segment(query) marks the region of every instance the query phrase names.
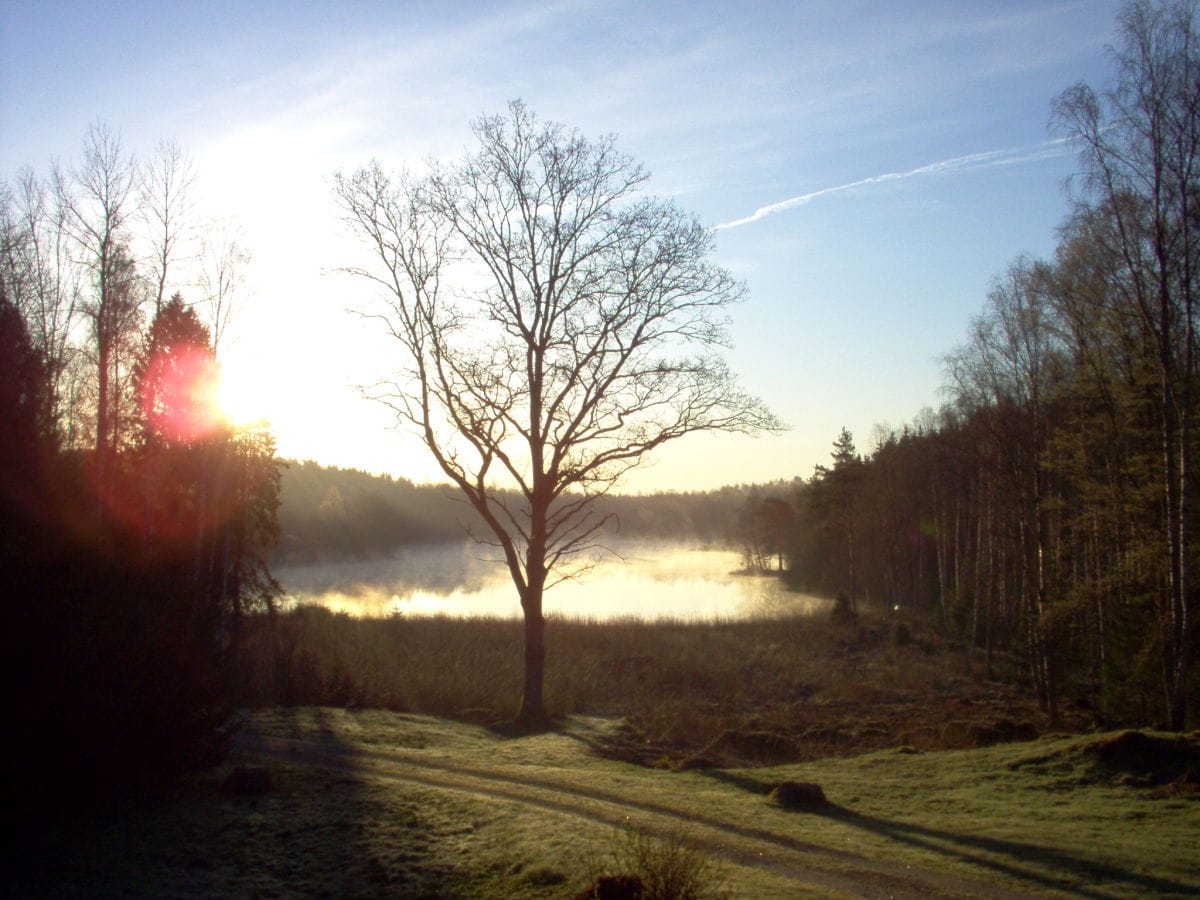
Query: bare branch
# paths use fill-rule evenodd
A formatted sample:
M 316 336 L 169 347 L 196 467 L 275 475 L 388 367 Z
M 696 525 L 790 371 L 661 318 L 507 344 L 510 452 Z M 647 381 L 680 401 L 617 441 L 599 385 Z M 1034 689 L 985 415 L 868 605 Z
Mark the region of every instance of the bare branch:
M 593 513 L 592 503 L 659 445 L 701 431 L 775 431 L 782 426 L 758 400 L 741 391 L 717 351 L 726 344 L 728 309 L 745 291 L 727 272 L 709 262 L 712 233 L 668 201 L 635 196 L 648 177 L 641 167 L 617 151 L 612 136 L 593 142 L 555 123 L 542 123 L 518 101 L 503 115 L 480 118 L 473 127 L 480 147 L 455 165 L 434 165 L 428 178 L 388 177 L 377 162 L 333 182 L 346 222 L 368 250 L 372 262 L 345 269 L 382 290 L 378 318 L 400 347 L 404 373 L 380 394 L 400 418 L 414 426 L 440 467 L 484 518 L 506 558 L 525 611 L 528 640 L 540 641 L 543 593 L 570 562 L 590 548 L 607 519 Z M 527 668 L 526 705 L 540 709 L 540 675 Z M 537 648 L 527 646 L 527 665 L 537 669 Z

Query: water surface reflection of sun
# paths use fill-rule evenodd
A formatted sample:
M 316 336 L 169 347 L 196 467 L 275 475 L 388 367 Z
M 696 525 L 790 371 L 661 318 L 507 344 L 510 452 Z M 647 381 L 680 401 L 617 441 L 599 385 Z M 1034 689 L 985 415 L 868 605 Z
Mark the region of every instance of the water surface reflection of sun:
M 669 618 L 688 620 L 738 619 L 809 613 L 828 608 L 827 600 L 790 592 L 774 576 L 733 574 L 741 562 L 737 552 L 672 542 L 622 543 L 614 547 L 621 555 L 604 559 L 595 568 L 546 592 L 545 613 L 576 619 Z M 487 549 L 469 543 L 401 547 L 392 558 L 372 561 L 281 567 L 275 573 L 285 588 L 290 603 L 315 603 L 356 616 L 425 615 L 520 617 L 520 606 L 506 568 L 497 561 L 486 559 Z

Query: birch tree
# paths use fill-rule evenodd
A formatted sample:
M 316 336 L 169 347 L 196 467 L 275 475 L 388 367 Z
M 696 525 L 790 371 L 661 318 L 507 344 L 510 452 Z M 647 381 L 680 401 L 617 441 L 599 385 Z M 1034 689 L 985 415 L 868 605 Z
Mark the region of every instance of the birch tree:
M 1196 5 L 1192 2 L 1134 2 L 1119 16 L 1114 76 L 1102 93 L 1080 82 L 1057 100 L 1054 111 L 1057 126 L 1079 146 L 1085 175 L 1083 205 L 1101 209 L 1111 222 L 1108 251 L 1121 263 L 1116 283 L 1127 308 L 1135 312 L 1149 344 L 1156 373 L 1161 464 L 1162 530 L 1167 550 L 1167 585 L 1161 612 L 1170 725 L 1182 729 L 1195 628 L 1190 497 L 1195 491 L 1194 452 L 1196 358 L 1197 266 L 1200 261 L 1200 46 L 1196 28 Z
M 148 278 L 153 284 L 153 311 L 156 315 L 167 301 L 169 278 L 173 264 L 178 262 L 182 246 L 186 240 L 195 182 L 194 168 L 190 159 L 175 140 L 162 140 L 143 165 L 141 172 L 141 198 L 140 209 L 149 241 L 149 255 L 146 265 Z
M 125 150 L 118 135 L 104 125 L 94 125 L 86 133 L 82 163 L 68 174 L 55 170 L 56 201 L 62 206 L 64 230 L 74 245 L 77 260 L 91 278 L 92 294 L 82 308 L 90 324 L 96 379 L 95 463 L 99 482 L 104 485 L 110 458 L 119 439 L 120 342 L 129 332 L 134 306 L 141 304 L 134 283 L 135 264 L 129 252 L 130 227 L 138 209 L 137 170 L 134 158 Z

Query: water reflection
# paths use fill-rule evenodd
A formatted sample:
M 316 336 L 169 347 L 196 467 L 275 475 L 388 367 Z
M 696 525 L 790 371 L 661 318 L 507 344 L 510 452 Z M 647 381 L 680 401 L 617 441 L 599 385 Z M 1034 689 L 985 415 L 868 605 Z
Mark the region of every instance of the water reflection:
M 772 576 L 734 574 L 741 561 L 735 551 L 665 543 L 620 543 L 572 577 L 547 592 L 544 605 L 548 615 L 600 620 L 616 618 L 737 619 L 811 613 L 828 608 L 827 600 L 786 591 Z M 392 558 L 362 562 L 282 567 L 276 573 L 292 603 L 315 603 L 354 615 L 385 616 L 389 614 L 520 617 L 520 606 L 506 568 L 489 548 L 471 544 L 414 545 L 397 550 Z

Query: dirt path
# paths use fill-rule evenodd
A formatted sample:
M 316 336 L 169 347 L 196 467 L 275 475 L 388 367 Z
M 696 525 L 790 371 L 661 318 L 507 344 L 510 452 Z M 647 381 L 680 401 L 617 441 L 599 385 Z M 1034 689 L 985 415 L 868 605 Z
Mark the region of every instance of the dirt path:
M 561 783 L 517 773 L 506 767 L 482 767 L 428 759 L 411 753 L 356 748 L 313 741 L 274 738 L 244 734 L 237 738 L 234 749 L 249 756 L 319 767 L 454 792 L 480 798 L 497 799 L 617 827 L 632 821 L 651 833 L 664 836 L 686 827 L 690 837 L 708 852 L 734 865 L 756 868 L 792 882 L 799 889 L 840 893 L 851 896 L 910 898 L 945 897 L 1029 897 L 990 884 L 871 859 L 798 840 L 760 828 L 741 825 L 645 801 L 623 793 Z

